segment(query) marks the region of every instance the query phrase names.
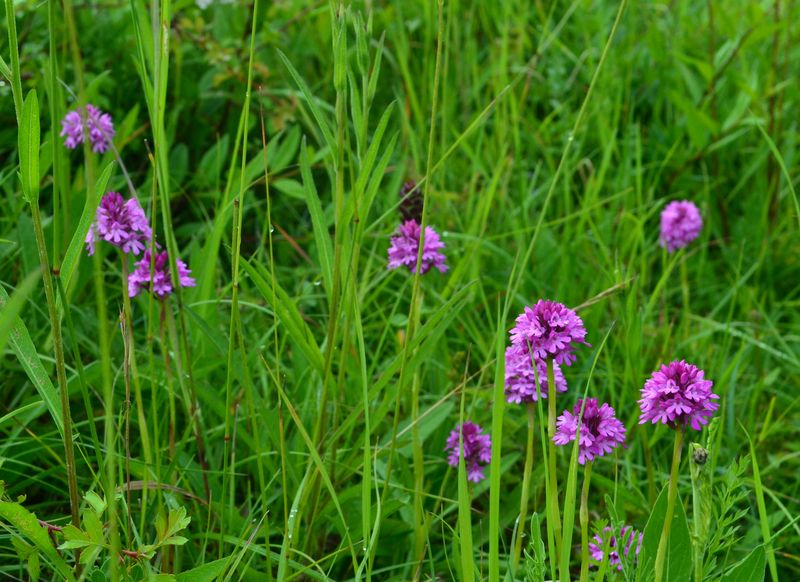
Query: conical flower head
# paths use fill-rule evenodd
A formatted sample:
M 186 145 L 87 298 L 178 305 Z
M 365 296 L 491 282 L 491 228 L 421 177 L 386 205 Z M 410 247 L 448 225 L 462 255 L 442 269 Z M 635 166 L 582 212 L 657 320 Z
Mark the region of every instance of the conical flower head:
M 416 272 L 417 263 L 421 232 L 421 226 L 414 220 L 408 220 L 399 226 L 388 250 L 388 269 L 394 269 L 404 266 L 408 268 L 412 274 Z M 438 234 L 432 227 L 427 226 L 425 230 L 424 245 L 420 267 L 420 273 L 425 274 L 432 266 L 444 273 L 448 268 L 445 262 L 446 258 L 441 251 L 445 246 Z
M 85 108 L 78 108 L 68 113 L 62 121 L 62 130 L 60 135 L 65 138 L 64 143 L 67 148 L 74 149 L 87 138 L 92 143 L 92 150 L 96 153 L 104 153 L 108 148 L 115 134 L 113 123 L 110 115 L 101 111 L 92 105 L 88 103 Z
M 588 545 L 592 560 L 602 563 L 604 556 L 603 550 L 607 539 L 609 543 L 608 550 L 609 554 L 608 559 L 608 563 L 613 566 L 616 565 L 619 571 L 623 570 L 622 562 L 620 556 L 620 549 L 625 558 L 631 558 L 630 553 L 633 548 L 633 558 L 636 559 L 641 549 L 643 534 L 635 531 L 632 527 L 625 525 L 620 530 L 618 536 L 613 532 L 611 527 L 605 527 L 603 530 L 603 535 L 595 535 Z
M 606 403 L 599 406 L 596 398 L 587 398 L 582 417 L 580 417 L 582 399 L 579 399 L 572 412 L 565 410 L 556 422 L 556 433 L 553 438 L 553 442 L 558 445 L 563 446 L 576 439 L 579 417 L 580 421 L 579 461 L 581 465 L 598 457 L 611 452 L 617 447 L 624 442 L 626 430 L 622 422 L 617 419 L 613 408 Z
M 423 197 L 421 189 L 416 187 L 417 185 L 412 179 L 405 182 L 399 192 L 399 196 L 401 200 L 398 210 L 404 222 L 411 220 L 420 223 L 422 218 L 423 202 Z
M 484 469 L 491 459 L 491 443 L 490 436 L 484 433 L 480 426 L 470 421 L 465 421 L 461 427 L 457 426 L 448 437 L 445 449 L 450 451 L 448 458 L 448 465 L 455 467 L 459 464 L 459 439 L 462 432 L 465 466 L 469 480 L 477 483 L 485 478 Z
M 512 345 L 507 348 L 505 354 L 505 393 L 507 402 L 515 404 L 537 402 L 536 379 L 531 354 L 520 345 Z M 549 388 L 549 381 L 547 375 L 547 367 L 546 362 L 536 359 L 536 371 L 538 375 L 539 387 L 542 397 L 547 399 Z M 560 366 L 554 362 L 554 380 L 557 392 L 567 392 L 567 384 Z
M 688 425 L 695 430 L 701 430 L 719 406 L 714 400 L 720 397 L 712 392 L 713 382 L 704 378 L 704 371 L 681 359 L 662 366 L 644 383 L 639 402 L 641 410 L 639 425 L 647 422 L 668 424 L 672 428 L 683 428 Z
M 169 269 L 167 252 L 163 251 L 155 256 L 152 267 L 152 279 L 151 275 L 151 253 L 148 248 L 141 260 L 136 263 L 134 272 L 130 274 L 128 282 L 129 297 L 134 297 L 142 291 L 149 290 L 152 282 L 152 290 L 160 299 L 173 292 L 173 288 Z M 193 287 L 197 282 L 190 276 L 191 272 L 183 261 L 176 259 L 176 265 L 179 282 L 182 287 Z
M 698 237 L 703 227 L 703 221 L 698 207 L 692 202 L 686 200 L 670 202 L 661 213 L 660 234 L 659 244 L 671 253 L 678 249 L 686 246 Z
M 536 359 L 544 361 L 549 358 L 553 358 L 560 365 L 571 365 L 576 359 L 573 353 L 575 344 L 579 343 L 589 345 L 585 340 L 586 332 L 582 319 L 572 310 L 560 303 L 540 299 L 533 307 L 525 307 L 524 311 L 516 318 L 516 326 L 510 330 L 512 344 L 519 346 L 526 350 L 530 350 Z
M 144 212 L 137 199 L 133 198 L 126 201 L 118 192 L 108 192 L 102 199 L 97 209 L 95 220 L 90 227 L 85 240 L 89 255 L 93 255 L 97 238 L 104 240 L 128 253 L 139 254 L 145 247 L 145 243 L 151 240 L 152 232 Z

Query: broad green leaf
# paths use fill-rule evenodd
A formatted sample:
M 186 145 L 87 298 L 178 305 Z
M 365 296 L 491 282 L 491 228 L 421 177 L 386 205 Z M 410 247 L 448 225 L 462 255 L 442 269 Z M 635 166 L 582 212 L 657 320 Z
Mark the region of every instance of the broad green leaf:
M 211 582 L 217 579 L 225 570 L 227 559 L 219 559 L 175 575 L 176 582 Z
M 306 201 L 311 216 L 314 235 L 321 271 L 329 299 L 332 292 L 332 278 L 333 250 L 331 236 L 327 228 L 325 217 L 311 172 L 307 149 L 304 138 L 301 149 L 300 166 Z
M 85 501 L 91 506 L 95 513 L 98 517 L 102 515 L 105 511 L 107 507 L 105 500 L 96 493 L 92 491 L 88 491 L 84 496 Z
M 737 564 L 726 574 L 722 578 L 722 582 L 763 582 L 765 576 L 766 566 L 766 553 L 763 545 L 759 545 L 745 558 Z
M 686 514 L 679 495 L 676 502 L 665 564 L 665 580 L 689 580 L 691 576 L 693 549 Z M 638 567 L 643 580 L 647 580 L 654 575 L 655 560 L 659 541 L 663 528 L 667 503 L 668 483 L 662 490 L 658 497 L 649 519 L 645 527 Z
M 62 578 L 72 581 L 74 577 L 71 569 L 64 561 L 53 546 L 45 528 L 40 525 L 35 515 L 17 503 L 0 501 L 0 518 L 10 524 L 14 530 L 36 546 L 41 554 L 45 556 Z
M 29 296 L 36 286 L 41 275 L 41 270 L 37 269 L 28 275 L 17 287 L 14 292 L 12 297 L 7 302 L 0 298 L 0 353 L 3 352 L 11 331 L 17 319 Z
M 95 185 L 93 196 L 88 195 L 76 230 L 66 251 L 60 270 L 64 288 L 68 289 L 71 278 L 77 266 L 80 256 L 84 249 L 85 240 L 91 224 L 95 218 L 97 207 L 104 193 L 114 167 L 113 160 L 103 170 Z
M 34 552 L 29 555 L 28 560 L 28 571 L 30 578 L 31 582 L 38 582 L 40 574 L 40 559 L 38 553 Z
M 83 512 L 83 525 L 89 537 L 93 543 L 100 545 L 104 543 L 103 525 L 98 516 L 93 510 L 88 510 Z
M 186 517 L 186 510 L 183 506 L 176 509 L 170 508 L 168 514 L 161 513 L 157 518 L 156 524 L 157 536 L 160 543 L 165 544 L 181 545 L 185 541 L 178 543 L 168 541 L 179 532 L 187 527 L 191 521 L 191 517 Z
M 20 172 L 23 193 L 28 203 L 32 204 L 38 202 L 39 188 L 39 157 L 40 135 L 39 105 L 36 90 L 31 90 L 23 104 L 18 137 Z
M 9 334 L 9 339 L 13 350 L 23 368 L 47 407 L 60 434 L 63 435 L 62 410 L 59 396 L 42 364 L 25 324 L 20 318 L 16 317 Z M 0 284 L 0 310 L 8 303 L 9 297 L 4 287 Z

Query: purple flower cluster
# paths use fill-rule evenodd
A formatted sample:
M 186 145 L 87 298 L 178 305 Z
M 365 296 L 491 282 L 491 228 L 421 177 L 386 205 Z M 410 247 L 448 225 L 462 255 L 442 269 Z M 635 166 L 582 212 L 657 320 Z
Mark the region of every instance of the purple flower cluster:
M 168 263 L 168 256 L 166 251 L 157 254 L 154 261 L 152 261 L 150 250 L 146 250 L 142 259 L 136 263 L 134 272 L 129 276 L 128 285 L 129 297 L 135 297 L 141 290 L 148 290 L 152 284 L 152 290 L 158 297 L 162 298 L 171 293 L 173 288 Z M 194 279 L 190 276 L 191 272 L 185 263 L 178 258 L 175 262 L 181 287 L 192 287 L 196 284 Z M 151 276 L 151 261 L 152 263 L 152 279 Z
M 137 255 L 145 248 L 145 243 L 150 241 L 152 237 L 152 232 L 145 214 L 137 199 L 133 198 L 126 201 L 118 192 L 108 192 L 102 199 L 97 209 L 95 220 L 91 225 L 85 240 L 88 254 L 93 255 L 98 237 L 120 248 L 126 253 Z
M 405 265 L 412 273 L 416 272 L 421 232 L 421 226 L 414 220 L 408 220 L 399 226 L 388 250 L 388 269 L 395 269 Z M 445 246 L 436 231 L 428 225 L 425 230 L 423 253 L 420 265 L 420 273 L 424 274 L 433 267 L 444 273 L 449 268 L 445 264 L 446 258 L 441 251 Z
M 642 413 L 638 424 L 649 422 L 667 424 L 673 428 L 683 428 L 688 425 L 695 430 L 701 430 L 719 406 L 714 400 L 720 398 L 712 390 L 713 382 L 704 378 L 704 371 L 683 360 L 670 362 L 653 373 L 643 386 L 639 402 Z
M 603 536 L 599 535 L 595 535 L 593 540 L 589 542 L 589 549 L 592 559 L 598 562 L 602 562 L 604 557 L 603 549 L 606 542 L 605 538 L 607 534 L 611 533 L 608 550 L 609 551 L 608 562 L 611 566 L 616 565 L 618 570 L 622 572 L 623 568 L 620 557 L 620 548 L 622 548 L 623 555 L 628 558 L 635 541 L 634 558 L 638 557 L 642 545 L 643 533 L 638 533 L 631 527 L 627 525 L 621 528 L 619 536 L 615 535 L 610 527 L 605 527 L 603 531 Z
M 515 327 L 510 330 L 512 344 L 519 346 L 526 350 L 530 350 L 536 360 L 544 361 L 548 358 L 552 358 L 560 365 L 571 365 L 576 359 L 573 352 L 576 343 L 589 344 L 585 341 L 586 331 L 582 320 L 574 311 L 559 303 L 546 300 L 540 300 L 532 307 L 525 307 L 524 312 L 517 317 Z
M 556 424 L 557 428 L 553 440 L 557 445 L 563 446 L 576 439 L 580 418 L 579 463 L 582 465 L 610 452 L 625 441 L 626 430 L 622 422 L 617 419 L 613 408 L 606 403 L 598 407 L 598 400 L 594 398 L 587 398 L 582 417 L 580 415 L 582 403 L 582 399 L 578 400 L 571 413 L 566 409 L 557 420 Z
M 92 105 L 87 103 L 85 109 L 79 108 L 68 113 L 62 121 L 62 130 L 60 135 L 65 138 L 64 143 L 67 148 L 74 149 L 87 138 L 92 143 L 92 150 L 96 153 L 103 153 L 108 149 L 115 134 L 113 123 L 110 115 L 101 111 Z
M 670 253 L 687 245 L 698 237 L 703 225 L 703 221 L 699 209 L 694 203 L 685 200 L 670 202 L 661 213 L 660 236 L 659 244 L 667 249 Z
M 450 434 L 446 443 L 446 450 L 450 451 L 448 462 L 450 466 L 458 466 L 460 453 L 459 443 L 460 437 L 463 442 L 465 465 L 468 475 L 468 479 L 476 483 L 485 478 L 484 471 L 485 465 L 491 461 L 491 443 L 490 436 L 484 433 L 480 426 L 470 421 L 465 421 L 461 427 L 457 427 Z
M 513 345 L 507 348 L 505 354 L 505 394 L 507 402 L 516 404 L 525 403 L 537 402 L 536 378 L 531 355 L 523 346 Z M 543 398 L 547 398 L 549 387 L 546 362 L 540 359 L 536 359 L 536 375 L 538 375 L 539 389 Z M 557 392 L 567 392 L 567 384 L 560 366 L 554 362 L 554 379 Z

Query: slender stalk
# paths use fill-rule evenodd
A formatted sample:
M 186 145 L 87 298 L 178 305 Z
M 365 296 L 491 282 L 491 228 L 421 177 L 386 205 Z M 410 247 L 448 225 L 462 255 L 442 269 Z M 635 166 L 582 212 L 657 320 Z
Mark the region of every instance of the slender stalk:
M 556 580 L 556 548 L 553 527 L 553 523 L 555 520 L 551 518 L 550 507 L 552 496 L 550 489 L 549 467 L 546 467 L 545 475 L 546 497 L 546 512 L 547 518 L 545 521 L 546 525 L 547 545 L 549 556 L 549 567 L 551 580 Z M 543 399 L 541 387 L 541 382 L 536 364 L 531 355 L 537 397 L 536 404 L 539 422 L 539 428 L 543 459 L 549 459 L 547 443 L 545 414 L 543 408 Z
M 407 364 L 410 354 L 409 346 L 412 342 L 421 315 L 417 309 L 417 298 L 421 292 L 421 270 L 417 268 L 414 275 L 409 316 L 404 339 L 399 381 L 397 385 L 389 453 L 386 467 L 386 476 L 380 499 L 381 514 L 386 505 L 394 456 L 396 448 L 399 419 L 400 400 L 406 380 Z M 426 177 L 423 190 L 423 205 L 421 221 L 421 233 L 418 251 L 417 267 L 421 265 L 424 246 L 424 239 L 429 203 L 429 193 L 433 163 L 433 152 L 438 106 L 438 91 L 442 66 L 441 61 L 444 31 L 443 0 L 438 0 L 438 30 L 431 112 L 426 171 Z M 369 567 L 371 568 L 376 543 L 370 550 L 370 560 Z M 380 514 L 377 519 L 380 523 Z
M 89 426 L 95 457 L 99 470 L 102 465 L 101 448 L 97 431 L 95 420 L 84 369 L 80 354 L 77 337 L 61 278 L 54 273 L 55 286 L 60 300 L 64 310 L 64 316 L 72 349 L 72 355 L 77 373 L 82 396 L 87 416 L 87 422 Z
M 684 429 L 676 430 L 670 479 L 668 492 L 667 507 L 664 524 L 656 555 L 655 570 L 655 582 L 661 582 L 664 578 L 664 568 L 666 555 L 673 517 L 675 503 L 677 496 L 677 486 L 678 474 L 681 458 L 682 447 L 684 436 Z
M 703 582 L 703 561 L 706 537 L 711 513 L 706 510 L 710 502 L 708 498 L 709 490 L 708 478 L 703 469 L 708 455 L 707 450 L 695 443 L 690 444 L 691 457 L 690 470 L 692 487 L 694 542 L 695 546 L 694 555 L 694 574 L 695 582 Z
M 128 293 L 128 254 L 122 253 L 121 261 L 122 267 L 122 295 L 124 299 L 123 311 L 121 315 L 121 327 L 123 339 L 124 354 L 123 367 L 123 376 L 125 389 L 124 414 L 125 477 L 125 483 L 129 536 L 133 530 L 131 511 L 130 466 L 131 457 L 130 448 L 130 419 L 131 397 L 131 364 L 133 357 L 133 342 L 131 324 L 130 299 Z
M 340 305 L 342 290 L 342 256 L 344 244 L 344 232 L 347 226 L 344 222 L 345 196 L 344 181 L 345 169 L 344 165 L 347 122 L 346 110 L 347 98 L 347 79 L 346 62 L 334 56 L 334 86 L 336 94 L 335 107 L 336 135 L 336 150 L 333 156 L 335 180 L 334 203 L 334 252 L 333 277 L 325 349 L 323 361 L 323 375 L 317 422 L 314 430 L 313 441 L 320 450 L 327 422 L 328 395 L 331 378 L 333 357 L 336 348 Z M 340 0 L 334 15 L 336 19 L 333 48 L 335 55 L 340 54 L 340 43 L 346 43 L 347 35 L 347 26 L 343 4 Z M 316 490 L 319 484 L 316 483 L 312 490 Z
M 30 204 L 38 253 L 40 262 L 48 309 L 52 329 L 56 370 L 61 400 L 64 435 L 65 460 L 68 484 L 72 524 L 80 527 L 79 512 L 80 501 L 78 493 L 72 429 L 67 381 L 61 329 L 60 316 L 57 311 L 55 293 L 49 263 L 47 249 L 44 237 L 38 201 L 34 200 Z
M 169 356 L 169 349 L 165 334 L 166 311 L 167 307 L 164 301 L 159 301 L 161 322 L 159 327 L 160 333 L 161 346 L 164 362 L 168 400 L 169 419 L 168 430 L 168 451 L 170 464 L 176 457 L 176 445 L 175 441 L 176 425 L 176 401 Z
M 530 479 L 532 471 L 533 457 L 533 449 L 535 422 L 535 409 L 533 403 L 526 404 L 527 422 L 527 431 L 526 454 L 520 503 L 520 508 L 516 540 L 512 562 L 512 571 L 516 572 L 520 561 L 522 545 L 527 517 L 528 504 L 530 495 Z
M 264 160 L 264 173 L 266 208 L 266 223 L 268 234 L 267 238 L 271 280 L 271 304 L 273 308 L 273 345 L 275 352 L 275 380 L 278 384 L 281 378 L 280 363 L 280 350 L 278 334 L 279 319 L 274 307 L 277 303 L 276 296 L 276 281 L 273 242 L 273 230 L 271 214 L 270 178 L 267 151 L 267 137 L 262 106 L 259 101 L 261 131 L 262 137 L 262 152 Z M 285 435 L 284 429 L 282 405 L 282 399 L 276 395 L 279 423 L 278 427 L 280 448 L 281 466 L 281 479 L 284 520 L 284 531 L 288 531 L 288 515 L 289 509 L 287 479 Z M 272 570 L 269 566 L 269 576 L 272 576 Z
M 415 551 L 414 556 L 422 555 L 426 538 L 426 533 L 424 529 L 424 463 L 422 439 L 420 434 L 419 425 L 420 412 L 419 405 L 419 394 L 421 381 L 419 372 L 415 371 L 412 381 L 412 444 L 414 487 L 414 503 Z M 418 299 L 422 304 L 422 293 Z
M 114 419 L 114 389 L 111 365 L 111 351 L 104 281 L 102 245 L 98 247 L 93 256 L 93 281 L 94 285 L 101 375 L 103 390 L 103 409 L 105 462 L 104 467 L 105 471 L 104 480 L 105 497 L 108 508 L 108 536 L 111 548 L 111 555 L 117 555 L 120 550 L 120 544 L 117 517 L 116 484 L 116 425 Z M 118 580 L 118 560 L 109 560 L 109 579 Z
M 591 461 L 586 464 L 584 472 L 584 479 L 581 494 L 581 502 L 579 516 L 581 531 L 581 571 L 580 578 L 581 582 L 588 582 L 589 566 L 588 537 L 588 497 L 593 463 Z
M 547 498 L 548 517 L 552 522 L 552 529 L 554 534 L 556 555 L 553 559 L 557 563 L 563 549 L 561 545 L 561 533 L 562 529 L 559 506 L 558 483 L 556 468 L 556 447 L 552 439 L 555 435 L 556 425 L 556 396 L 554 372 L 554 363 L 551 357 L 547 359 L 548 391 L 548 473 L 549 491 Z

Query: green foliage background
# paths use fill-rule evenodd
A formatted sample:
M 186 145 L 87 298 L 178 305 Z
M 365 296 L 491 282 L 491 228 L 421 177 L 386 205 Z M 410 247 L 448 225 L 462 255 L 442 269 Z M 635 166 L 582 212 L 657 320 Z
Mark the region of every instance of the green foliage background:
M 60 147 L 60 119 L 81 95 L 114 117 L 118 154 L 162 244 L 171 237 L 199 283 L 162 304 L 142 296 L 131 301 L 133 370 L 126 368 L 118 315 L 122 309 L 122 262 L 107 244 L 98 263 L 83 255 L 65 291 L 72 324 L 63 331 L 80 491 L 108 497 L 107 458 L 115 458 L 114 484 L 135 483 L 118 500 L 119 547 L 135 552 L 170 538 L 156 529 L 156 515 L 186 507 L 185 543 L 116 565 L 108 522 L 95 568 L 108 576 L 174 574 L 214 562 L 208 578 L 460 579 L 489 577 L 490 538 L 499 539 L 500 571 L 505 576 L 519 504 L 526 435 L 525 409 L 496 403 L 496 357 L 516 314 L 542 296 L 579 308 L 595 349 L 582 348 L 557 409 L 571 408 L 590 379 L 589 394 L 610 403 L 628 428 L 627 448 L 595 463 L 590 498 L 591 521 L 620 519 L 643 531 L 669 471 L 672 435 L 665 427 L 637 426 L 639 389 L 661 362 L 684 358 L 704 369 L 722 398 L 714 432 L 689 436 L 710 449 L 706 579 L 742 579 L 733 569 L 759 547 L 786 581 L 800 577 L 798 405 L 800 382 L 800 218 L 797 201 L 798 5 L 790 0 L 633 2 L 626 7 L 596 82 L 591 85 L 619 5 L 609 1 L 447 0 L 443 3 L 439 90 L 434 98 L 439 19 L 437 2 L 410 0 L 328 2 L 289 0 L 260 3 L 255 23 L 252 3 L 132 2 L 56 2 L 48 20 L 48 2 L 14 4 L 23 95 L 36 88 L 41 108 L 40 204 L 51 263 L 60 266 L 87 200 L 114 154 L 89 156 Z M 50 321 L 44 300 L 31 212 L 21 192 L 16 118 L 9 78 L 0 88 L 0 282 L 18 306 L 42 372 L 18 356 L 10 329 L 11 300 L 0 310 L 0 469 L 5 504 L 17 501 L 47 523 L 65 525 L 70 514 L 60 425 L 40 400 L 57 389 Z M 386 270 L 386 255 L 403 181 L 425 179 L 426 220 L 443 234 L 450 271 L 415 279 L 406 272 Z M 501 419 L 500 470 L 458 498 L 458 471 L 448 468 L 443 444 L 459 418 L 462 397 L 465 416 L 491 430 L 493 414 Z M 701 207 L 705 224 L 701 238 L 674 256 L 657 246 L 659 211 L 672 199 L 690 199 Z M 0 573 L 24 578 L 34 540 L 18 535 L 24 515 L 0 513 Z M 544 464 L 536 444 L 530 508 L 545 517 Z M 168 70 L 159 67 L 153 36 L 167 6 Z M 691 485 L 686 461 L 679 487 L 692 523 Z M 118 163 L 106 188 L 131 195 Z M 113 416 L 105 416 L 104 365 L 110 370 Z M 177 401 L 174 450 L 170 450 L 169 392 Z M 498 528 L 490 526 L 490 486 L 499 494 Z M 124 424 L 127 374 L 132 383 L 129 437 Z M 389 486 L 383 495 L 393 431 L 397 436 Z M 164 80 L 161 104 L 142 80 Z M 57 558 L 43 552 L 43 577 L 51 576 Z M 11 65 L 5 20 L 0 55 Z M 558 467 L 567 482 L 569 451 L 562 452 Z M 93 439 L 83 388 L 102 446 Z M 108 317 L 97 315 L 98 280 Z M 463 560 L 464 532 L 471 534 L 471 557 Z M 74 14 L 76 46 L 70 43 L 69 14 Z M 177 336 L 171 337 L 168 311 L 177 317 Z M 58 65 L 57 84 L 48 82 L 52 62 Z M 200 408 L 193 425 L 191 387 Z M 459 531 L 459 508 L 472 522 Z M 287 61 L 314 97 L 305 96 Z M 206 449 L 201 463 L 195 426 Z M 234 226 L 241 212 L 240 247 Z

